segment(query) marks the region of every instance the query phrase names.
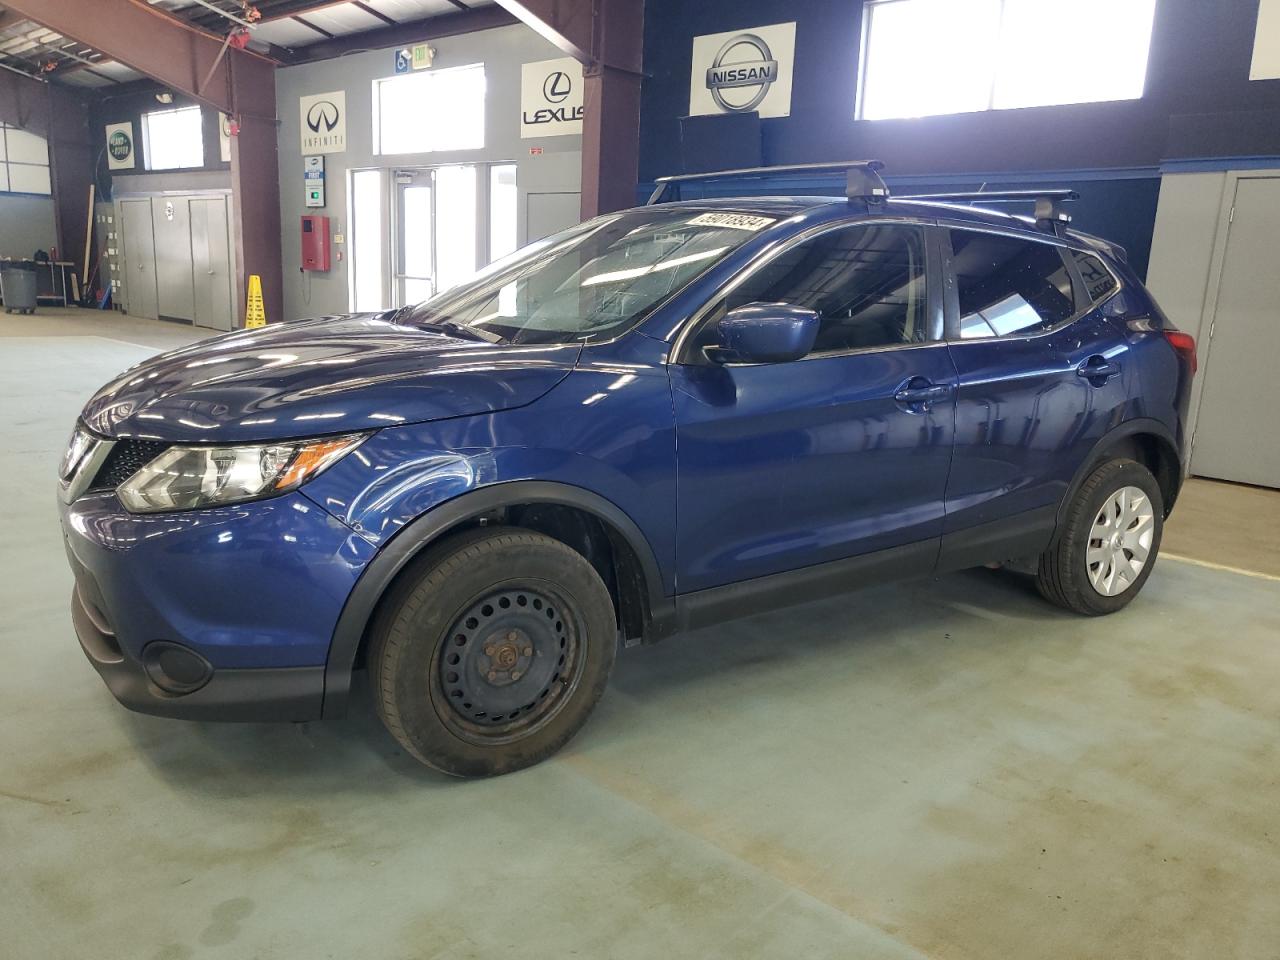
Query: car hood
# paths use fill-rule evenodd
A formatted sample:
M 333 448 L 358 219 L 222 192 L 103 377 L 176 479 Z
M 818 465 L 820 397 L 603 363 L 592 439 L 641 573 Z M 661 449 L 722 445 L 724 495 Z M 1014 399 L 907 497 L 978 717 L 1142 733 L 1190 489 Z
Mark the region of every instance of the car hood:
M 509 345 L 472 342 L 366 314 L 289 322 L 219 337 L 144 361 L 99 390 L 81 415 L 88 428 L 107 437 L 206 443 L 282 439 L 346 432 L 498 411 L 528 404 L 545 394 L 573 369 L 581 345 Z

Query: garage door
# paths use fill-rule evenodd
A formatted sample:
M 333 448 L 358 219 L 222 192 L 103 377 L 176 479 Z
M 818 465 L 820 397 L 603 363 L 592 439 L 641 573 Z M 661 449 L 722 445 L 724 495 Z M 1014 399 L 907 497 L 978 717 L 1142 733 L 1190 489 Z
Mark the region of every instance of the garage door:
M 1280 488 L 1280 419 L 1268 397 L 1280 352 L 1280 273 L 1276 258 L 1276 239 L 1280 234 L 1280 178 L 1240 178 L 1237 187 L 1213 319 L 1211 324 L 1201 400 L 1193 444 L 1191 469 L 1196 475 Z

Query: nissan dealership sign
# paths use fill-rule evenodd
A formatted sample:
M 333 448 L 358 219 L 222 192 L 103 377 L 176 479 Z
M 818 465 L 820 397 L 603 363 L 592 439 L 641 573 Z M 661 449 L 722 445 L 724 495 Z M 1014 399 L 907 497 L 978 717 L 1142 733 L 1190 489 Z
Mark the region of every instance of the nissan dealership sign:
M 690 115 L 701 115 L 758 111 L 761 117 L 789 117 L 794 60 L 795 26 L 793 22 L 743 30 L 695 37 L 693 43 L 693 62 L 690 91 Z
M 522 64 L 520 137 L 525 138 L 581 134 L 583 113 L 583 80 L 582 65 L 572 57 Z

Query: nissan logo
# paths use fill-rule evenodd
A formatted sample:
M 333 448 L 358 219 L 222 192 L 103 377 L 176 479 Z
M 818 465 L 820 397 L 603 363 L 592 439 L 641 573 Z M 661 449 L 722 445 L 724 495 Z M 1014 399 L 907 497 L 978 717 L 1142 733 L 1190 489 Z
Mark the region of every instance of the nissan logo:
M 778 78 L 778 65 L 765 41 L 755 34 L 743 33 L 731 38 L 720 48 L 706 74 L 706 86 L 719 107 L 727 112 L 747 112 L 755 110 L 765 98 L 771 86 Z M 747 99 L 726 96 L 725 91 L 742 90 Z
M 332 132 L 339 122 L 339 109 L 332 101 L 322 100 L 313 104 L 308 111 L 306 118 L 306 124 L 313 133 L 319 133 L 322 125 L 326 132 Z
M 559 103 L 565 100 L 570 94 L 572 87 L 571 79 L 565 72 L 555 71 L 548 75 L 544 81 L 543 88 L 544 98 L 551 103 Z

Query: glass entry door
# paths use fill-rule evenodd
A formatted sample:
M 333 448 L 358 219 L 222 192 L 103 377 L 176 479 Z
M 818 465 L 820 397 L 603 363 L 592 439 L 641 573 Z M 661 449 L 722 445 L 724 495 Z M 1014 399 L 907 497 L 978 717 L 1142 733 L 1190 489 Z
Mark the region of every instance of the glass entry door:
M 397 250 L 395 280 L 396 305 L 415 304 L 430 298 L 436 290 L 435 246 L 433 239 L 435 216 L 435 172 L 429 169 L 399 171 L 395 173 L 397 240 Z

